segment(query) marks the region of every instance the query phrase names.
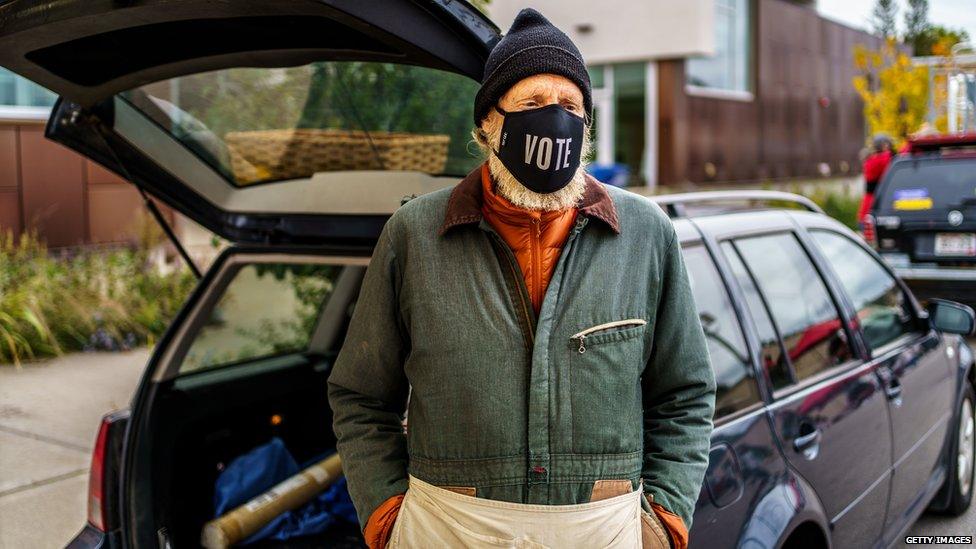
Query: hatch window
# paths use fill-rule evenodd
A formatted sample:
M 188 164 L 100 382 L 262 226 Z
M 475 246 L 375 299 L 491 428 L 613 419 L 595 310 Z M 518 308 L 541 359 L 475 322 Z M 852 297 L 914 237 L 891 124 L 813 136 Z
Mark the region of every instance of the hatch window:
M 122 97 L 158 124 L 235 186 L 311 178 L 315 173 L 362 170 L 411 171 L 437 175 L 464 176 L 481 161 L 471 143 L 473 99 L 479 84 L 465 76 L 429 68 L 391 63 L 352 61 L 327 61 L 286 68 L 236 68 L 191 75 L 155 83 L 122 93 Z
M 970 210 L 976 206 L 976 158 L 944 158 L 922 159 L 915 161 L 901 161 L 892 165 L 891 172 L 883 185 L 878 202 L 880 211 L 902 215 L 906 215 L 951 209 Z

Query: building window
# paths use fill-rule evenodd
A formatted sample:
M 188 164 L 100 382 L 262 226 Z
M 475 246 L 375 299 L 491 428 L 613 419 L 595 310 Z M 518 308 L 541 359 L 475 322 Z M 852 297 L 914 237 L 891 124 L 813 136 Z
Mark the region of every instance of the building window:
M 19 107 L 49 108 L 53 105 L 57 97 L 55 94 L 25 78 L 19 76 L 4 68 L 0 68 L 0 108 Z
M 614 155 L 613 160 L 615 164 L 626 166 L 629 173 L 627 184 L 631 186 L 644 185 L 643 172 L 646 114 L 646 63 L 622 63 L 613 65 L 614 115 Z
M 646 119 L 646 63 L 620 63 L 605 65 L 596 65 L 588 68 L 593 88 L 592 95 L 594 109 L 592 125 L 594 150 L 590 172 L 603 181 L 618 186 L 644 184 L 643 172 Z
M 594 89 L 601 89 L 605 87 L 604 74 L 606 67 L 603 65 L 595 65 L 587 67 L 587 68 L 591 83 L 591 87 Z
M 715 0 L 715 55 L 710 57 L 689 59 L 686 64 L 687 83 L 693 92 L 697 89 L 747 93 L 752 92 L 750 78 L 751 66 L 750 27 L 750 0 Z

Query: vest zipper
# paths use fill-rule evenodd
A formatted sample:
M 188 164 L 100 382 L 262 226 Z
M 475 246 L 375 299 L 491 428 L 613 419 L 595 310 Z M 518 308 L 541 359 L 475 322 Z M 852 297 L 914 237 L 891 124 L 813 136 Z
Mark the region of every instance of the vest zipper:
M 646 325 L 647 321 L 643 319 L 637 319 L 635 318 L 604 323 L 599 325 L 588 328 L 573 335 L 570 339 L 579 341 L 579 354 L 584 353 L 586 349 L 584 343 L 586 337 L 592 333 L 617 327 Z

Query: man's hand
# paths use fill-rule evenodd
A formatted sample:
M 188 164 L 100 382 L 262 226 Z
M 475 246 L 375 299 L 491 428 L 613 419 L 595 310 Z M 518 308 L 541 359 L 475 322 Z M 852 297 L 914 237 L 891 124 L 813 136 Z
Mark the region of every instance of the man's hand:
M 641 519 L 642 549 L 675 549 L 672 544 L 667 530 L 655 513 L 650 513 L 641 509 Z
M 385 548 L 389 540 L 404 496 L 401 494 L 389 498 L 385 501 L 370 515 L 363 533 L 366 542 L 369 549 L 381 549 Z

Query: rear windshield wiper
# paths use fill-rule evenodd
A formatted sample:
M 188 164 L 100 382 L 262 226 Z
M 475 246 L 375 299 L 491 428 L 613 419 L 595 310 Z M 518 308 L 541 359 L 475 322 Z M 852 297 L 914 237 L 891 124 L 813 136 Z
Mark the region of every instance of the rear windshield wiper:
M 953 205 L 949 205 L 949 208 L 960 208 L 968 206 L 972 206 L 976 205 L 976 197 L 966 197 L 961 199 L 960 203 Z

